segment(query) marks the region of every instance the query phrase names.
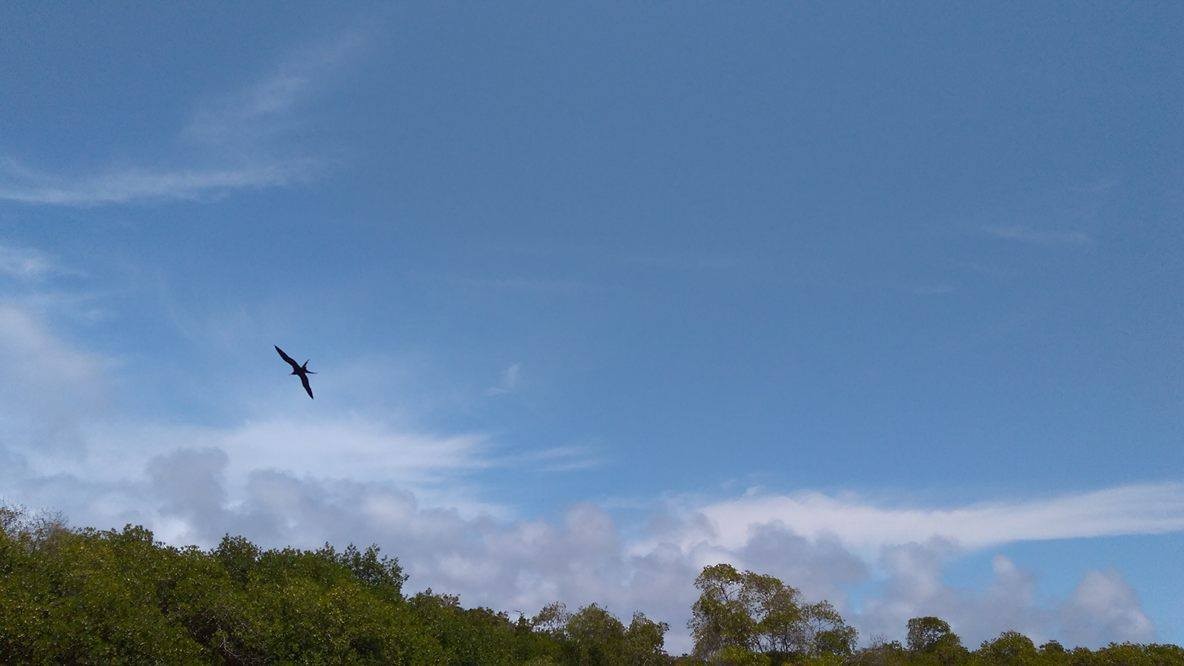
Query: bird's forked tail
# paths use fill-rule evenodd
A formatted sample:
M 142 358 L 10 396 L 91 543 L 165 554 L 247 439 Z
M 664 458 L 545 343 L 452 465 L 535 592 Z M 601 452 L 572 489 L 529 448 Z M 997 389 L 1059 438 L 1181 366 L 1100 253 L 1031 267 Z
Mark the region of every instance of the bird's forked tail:
M 310 360 L 306 360 L 302 365 L 301 368 L 305 373 L 310 374 L 318 374 L 314 372 L 307 369 L 307 365 L 309 361 Z

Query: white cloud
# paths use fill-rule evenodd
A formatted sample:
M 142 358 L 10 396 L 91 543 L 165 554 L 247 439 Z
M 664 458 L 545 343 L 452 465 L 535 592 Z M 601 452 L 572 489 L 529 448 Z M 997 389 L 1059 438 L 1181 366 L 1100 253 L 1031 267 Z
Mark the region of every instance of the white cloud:
M 773 574 L 802 589 L 810 599 L 830 598 L 865 636 L 882 633 L 899 638 L 907 618 L 932 613 L 946 618 L 971 646 L 1012 627 L 1040 640 L 1054 635 L 1072 643 L 1099 644 L 1114 640 L 1148 640 L 1155 630 L 1129 587 L 1115 574 L 1088 573 L 1069 600 L 1042 604 L 1035 598 L 1033 578 L 1005 557 L 994 558 L 994 581 L 985 589 L 958 589 L 944 583 L 943 567 L 963 552 L 948 543 L 884 545 L 876 568 L 835 538 L 801 536 L 782 524 L 757 524 L 741 542 L 725 543 L 709 537 L 683 546 L 666 538 L 707 520 L 701 512 L 661 512 L 633 538 L 604 509 L 592 504 L 573 505 L 559 520 L 520 519 L 488 510 L 460 510 L 452 497 L 426 503 L 421 494 L 377 474 L 364 481 L 357 469 L 346 477 L 293 472 L 282 458 L 258 468 L 234 462 L 239 450 L 225 446 L 178 448 L 147 457 L 141 467 L 124 460 L 125 479 L 88 480 L 82 469 L 67 474 L 25 475 L 23 483 L 6 482 L 4 487 L 20 491 L 26 503 L 63 509 L 78 522 L 103 526 L 134 522 L 148 525 L 168 542 L 212 545 L 224 532 L 241 533 L 262 544 L 311 547 L 324 542 L 376 543 L 399 558 L 412 576 L 411 589 L 433 588 L 460 594 L 465 604 L 531 611 L 557 599 L 573 607 L 596 601 L 623 616 L 638 609 L 672 624 L 669 646 L 676 652 L 691 647 L 685 625 L 695 595 L 692 580 L 703 565 L 722 561 Z M 881 591 L 854 605 L 848 595 L 849 588 L 877 580 L 877 570 L 885 572 Z M 241 434 L 221 440 L 248 444 Z
M 305 102 L 332 79 L 334 74 L 361 46 L 365 39 L 360 28 L 346 31 L 325 42 L 301 49 L 279 64 L 267 75 L 240 90 L 208 99 L 201 103 L 182 132 L 182 137 L 196 143 L 229 148 L 236 153 L 250 147 L 258 148 L 263 141 L 298 124 L 292 113 L 301 103 Z
M 1139 485 L 1019 501 L 903 508 L 850 495 L 803 493 L 787 495 L 749 494 L 732 500 L 654 502 L 649 523 L 621 525 L 602 507 L 587 502 L 570 507 L 555 520 L 524 517 L 488 499 L 473 478 L 483 468 L 504 463 L 488 439 L 478 434 L 445 435 L 414 433 L 362 415 L 256 419 L 215 427 L 114 421 L 89 404 L 105 391 L 112 362 L 77 349 L 41 320 L 14 307 L 0 308 L 0 361 L 9 369 L 0 403 L 0 499 L 63 512 L 75 523 L 105 527 L 141 522 L 169 542 L 211 545 L 225 532 L 243 534 L 267 546 L 376 543 L 405 563 L 413 589 L 427 586 L 460 594 L 465 604 L 532 611 L 556 599 L 574 607 L 595 601 L 624 616 L 637 609 L 671 624 L 670 648 L 677 652 L 691 647 L 685 625 L 696 594 L 692 584 L 700 566 L 722 561 L 778 575 L 813 598 L 829 598 L 868 636 L 878 632 L 899 637 L 909 616 L 934 613 L 945 617 L 971 646 L 1010 627 L 1039 639 L 1056 636 L 1073 643 L 1099 644 L 1112 640 L 1150 640 L 1155 630 L 1131 587 L 1116 572 L 1087 572 L 1070 598 L 1043 602 L 1035 593 L 1034 577 L 1003 556 L 994 558 L 992 583 L 981 589 L 960 589 L 944 582 L 944 566 L 967 551 L 1017 541 L 1184 530 L 1184 487 L 1178 484 Z M 11 426 L 13 422 L 74 420 L 71 436 L 56 448 Z M 533 465 L 580 457 L 578 446 L 533 453 Z M 870 584 L 878 591 L 853 600 L 850 589 Z
M 515 455 L 504 456 L 496 460 L 499 466 L 512 466 L 524 469 L 533 469 L 544 472 L 563 472 L 589 469 L 602 465 L 603 461 L 595 449 L 585 446 L 560 446 L 550 448 L 531 451 Z
M 219 195 L 235 189 L 250 189 L 284 185 L 308 178 L 315 164 L 311 159 L 285 162 L 247 164 L 243 166 L 188 169 L 124 169 L 76 177 L 69 177 L 38 173 L 10 162 L 0 168 L 0 199 L 24 203 L 73 206 L 91 206 L 155 200 L 195 200 Z
M 1088 572 L 1069 600 L 1041 602 L 1034 593 L 1036 580 L 1005 557 L 995 556 L 992 566 L 995 579 L 983 589 L 959 589 L 944 582 L 944 567 L 962 552 L 945 542 L 884 546 L 877 567 L 885 573 L 877 591 L 855 606 L 847 596 L 849 588 L 876 580 L 875 570 L 835 539 L 810 539 L 779 525 L 761 526 L 736 548 L 705 540 L 686 549 L 664 540 L 640 550 L 608 513 L 591 503 L 572 506 L 557 520 L 499 518 L 482 512 L 466 513 L 445 505 L 426 505 L 418 495 L 392 483 L 302 476 L 272 469 L 251 469 L 240 486 L 230 481 L 231 453 L 208 449 L 180 449 L 148 459 L 145 481 L 122 485 L 116 493 L 95 484 L 84 489 L 123 511 L 106 519 L 113 525 L 125 519 L 148 524 L 169 542 L 211 544 L 224 532 L 241 533 L 266 545 L 314 546 L 324 542 L 377 543 L 399 558 L 412 576 L 411 589 L 433 588 L 458 593 L 466 604 L 533 611 L 556 599 L 574 607 L 595 601 L 624 616 L 637 609 L 672 623 L 671 646 L 676 652 L 690 648 L 685 623 L 696 594 L 691 583 L 702 565 L 723 561 L 774 574 L 803 590 L 809 599 L 830 598 L 865 636 L 881 633 L 900 638 L 907 618 L 934 613 L 947 619 L 971 648 L 1005 629 L 1018 629 L 1039 641 L 1056 636 L 1068 643 L 1097 645 L 1113 640 L 1152 640 L 1155 629 L 1127 584 L 1115 573 Z M 663 533 L 662 525 L 650 525 L 646 533 Z
M 235 94 L 224 96 L 216 101 L 208 102 L 199 109 L 182 132 L 182 136 L 190 141 L 215 145 L 232 143 L 255 143 L 260 137 L 258 133 L 272 134 L 288 125 L 285 118 L 301 100 L 307 96 L 311 83 L 309 74 L 281 72 L 262 80 Z
M 237 92 L 200 104 L 189 123 L 179 131 L 175 156 L 150 165 L 109 168 L 86 174 L 48 173 L 31 168 L 13 159 L 0 159 L 0 199 L 28 204 L 84 207 L 145 201 L 206 200 L 237 190 L 285 186 L 309 179 L 321 168 L 322 163 L 281 138 L 298 123 L 294 116 L 298 104 L 329 79 L 331 73 L 360 42 L 360 32 L 348 32 L 320 48 L 305 49 L 276 68 L 274 72 Z
M 1098 643 L 1098 637 L 1111 637 L 1110 640 L 1129 640 L 1135 642 L 1145 642 L 1153 640 L 1155 635 L 1154 625 L 1141 608 L 1141 604 L 1135 592 L 1116 571 L 1090 571 L 1084 577 L 1070 598 L 1060 610 L 1064 643 Z
M 765 524 L 783 524 L 792 531 L 815 539 L 831 535 L 848 547 L 863 552 L 874 552 L 886 545 L 943 539 L 971 549 L 1022 541 L 1142 534 L 1157 534 L 1184 530 L 1184 483 L 1165 483 L 1122 486 L 1095 491 L 1018 501 L 986 502 L 948 508 L 895 506 L 872 503 L 854 495 L 832 496 L 811 491 L 785 495 L 761 494 L 707 504 L 697 510 L 706 520 L 676 538 L 684 546 L 706 538 L 732 548 L 747 541 L 753 528 Z
M 0 383 L 0 425 L 7 443 L 21 442 L 38 448 L 55 451 L 78 437 L 78 428 L 104 404 L 108 385 L 103 372 L 111 365 L 98 356 L 80 351 L 54 333 L 40 317 L 10 304 L 0 304 L 0 365 L 4 370 L 4 379 Z
M 933 614 L 946 619 L 971 649 L 1007 630 L 1019 630 L 1038 643 L 1054 638 L 1069 646 L 1080 645 L 1096 646 L 1113 641 L 1147 642 L 1154 640 L 1155 630 L 1130 586 L 1115 572 L 1087 571 L 1070 598 L 1041 603 L 1035 592 L 1036 578 L 1000 554 L 992 559 L 993 581 L 983 590 L 957 588 L 943 581 L 943 566 L 957 555 L 948 545 L 935 543 L 927 545 L 910 544 L 885 548 L 880 562 L 887 572 L 882 592 L 865 603 L 856 619 L 867 635 L 883 634 L 899 636 L 908 618 Z
M 254 418 L 221 427 L 205 427 L 92 419 L 85 429 L 86 455 L 55 458 L 30 457 L 30 465 L 47 473 L 52 470 L 115 482 L 128 479 L 125 461 L 146 460 L 164 451 L 192 448 L 219 450 L 227 453 L 226 475 L 230 485 L 243 485 L 254 470 L 272 470 L 302 478 L 390 484 L 417 493 L 421 499 L 442 500 L 455 507 L 458 502 L 494 515 L 508 515 L 504 506 L 476 501 L 476 491 L 468 493 L 469 479 L 483 470 L 512 468 L 519 471 L 556 472 L 591 468 L 602 462 L 591 448 L 576 446 L 508 452 L 482 433 L 440 434 L 413 431 L 378 419 L 354 415 L 346 417 L 326 416 L 302 416 Z
M 962 637 L 968 648 L 975 649 L 980 642 L 1012 629 L 1022 631 L 1039 643 L 1056 633 L 1054 610 L 1036 602 L 1034 578 L 1001 554 L 992 559 L 993 580 L 982 590 L 958 588 L 948 585 L 943 578 L 944 565 L 958 554 L 947 544 L 935 542 L 930 544 L 906 544 L 884 548 L 879 565 L 887 572 L 881 594 L 868 600 L 861 610 L 859 621 L 868 634 L 899 635 L 909 618 L 928 615 L 940 616 L 950 622 L 952 629 Z
M 503 370 L 499 382 L 495 385 L 486 389 L 485 394 L 491 396 L 502 395 L 510 393 L 517 389 L 521 380 L 521 363 L 514 363 Z
M 49 275 L 65 272 L 63 268 L 47 255 L 39 250 L 0 245 L 0 273 L 19 280 L 30 281 L 39 280 Z

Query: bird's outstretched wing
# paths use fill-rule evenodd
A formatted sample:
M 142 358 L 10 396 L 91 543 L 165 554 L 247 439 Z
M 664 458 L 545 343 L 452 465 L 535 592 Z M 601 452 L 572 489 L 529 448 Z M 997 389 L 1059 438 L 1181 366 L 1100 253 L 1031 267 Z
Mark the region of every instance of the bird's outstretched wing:
M 301 374 L 300 378 L 304 388 L 308 394 L 310 398 L 314 398 L 307 374 Z
M 300 367 L 295 360 L 290 357 L 281 349 L 276 345 L 275 348 L 281 358 L 295 369 L 297 369 Z

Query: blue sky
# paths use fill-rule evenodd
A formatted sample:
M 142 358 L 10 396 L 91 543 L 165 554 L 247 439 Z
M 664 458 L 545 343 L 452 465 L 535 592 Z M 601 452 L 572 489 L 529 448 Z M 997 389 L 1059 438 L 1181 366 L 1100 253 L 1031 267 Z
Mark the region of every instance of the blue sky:
M 1184 8 L 1168 3 L 828 5 L 576 4 L 267 5 L 222 8 L 27 4 L 5 6 L 0 44 L 0 358 L 11 371 L 0 394 L 0 497 L 100 526 L 143 521 L 168 540 L 206 544 L 233 530 L 270 544 L 375 541 L 407 563 L 415 586 L 457 591 L 465 602 L 532 611 L 551 599 L 645 610 L 672 623 L 671 646 L 682 649 L 694 571 L 720 558 L 779 574 L 811 595 L 832 597 L 869 637 L 901 634 L 907 616 L 940 613 L 973 642 L 1008 628 L 1090 644 L 1123 639 L 1184 642 L 1183 576 L 1172 563 L 1184 549 L 1184 219 Z M 318 398 L 309 402 L 270 346 L 311 361 Z

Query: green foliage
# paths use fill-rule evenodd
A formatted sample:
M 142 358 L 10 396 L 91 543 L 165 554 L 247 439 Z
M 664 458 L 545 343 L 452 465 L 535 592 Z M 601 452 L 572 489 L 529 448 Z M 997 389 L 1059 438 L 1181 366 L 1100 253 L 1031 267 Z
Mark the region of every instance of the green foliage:
M 227 536 L 209 553 L 193 547 L 180 549 L 156 542 L 149 530 L 131 525 L 120 531 L 71 530 L 52 519 L 31 520 L 18 510 L 0 509 L 0 663 L 216 663 L 239 664 L 292 663 L 455 664 L 664 664 L 663 639 L 667 626 L 637 613 L 628 628 L 600 606 L 590 605 L 571 615 L 559 603 L 543 609 L 534 623 L 485 608 L 463 608 L 456 597 L 424 591 L 406 600 L 401 590 L 407 578 L 396 559 L 382 556 L 376 547 L 265 550 L 240 537 Z
M 377 548 L 262 549 L 241 537 L 225 536 L 215 549 L 177 548 L 156 542 L 150 530 L 130 525 L 121 530 L 69 529 L 53 517 L 31 518 L 21 511 L 0 507 L 0 663 L 65 663 L 384 664 L 646 666 L 665 664 L 704 664 L 834 666 L 974 666 L 997 665 L 1072 666 L 1184 666 L 1184 649 L 1171 645 L 1113 644 L 1095 651 L 1048 641 L 1037 649 L 1028 637 L 1011 630 L 969 652 L 944 620 L 931 616 L 908 621 L 908 649 L 894 641 L 856 650 L 856 633 L 829 602 L 805 603 L 796 589 L 773 577 L 721 564 L 705 568 L 695 582 L 701 593 L 693 608 L 694 656 L 670 657 L 663 650 L 668 625 L 636 612 L 627 627 L 605 608 L 593 603 L 571 614 L 560 602 L 546 606 L 534 618 L 508 616 L 487 608 L 463 608 L 458 597 L 425 591 L 405 599 L 402 589 L 407 577 L 396 559 L 383 556 Z
M 498 613 L 486 608 L 465 609 L 460 606 L 458 597 L 448 595 L 436 595 L 429 589 L 411 598 L 410 604 L 416 615 L 449 656 L 448 664 L 510 664 L 545 654 L 534 655 L 528 651 L 516 650 L 516 642 L 521 635 L 504 613 Z
M 565 632 L 568 645 L 568 661 L 581 664 L 598 665 L 621 664 L 624 654 L 624 639 L 625 629 L 622 623 L 610 613 L 593 603 L 571 615 L 566 624 Z
M 651 620 L 641 613 L 635 613 L 627 629 L 613 614 L 595 604 L 582 608 L 574 614 L 567 615 L 561 606 L 551 607 L 548 615 L 558 615 L 566 620 L 560 633 L 563 643 L 563 649 L 561 662 L 593 666 L 636 666 L 667 663 L 667 656 L 663 649 L 664 637 L 669 625 Z
M 802 614 L 802 630 L 798 630 L 798 643 L 792 646 L 794 654 L 819 657 L 824 656 L 846 656 L 852 654 L 855 648 L 857 637 L 857 631 L 848 625 L 829 601 L 824 601 L 804 606 Z
M 444 659 L 442 649 L 399 595 L 404 577 L 395 560 L 380 558 L 376 549 L 299 551 L 290 549 L 263 552 L 242 538 L 227 537 L 209 554 L 194 548 L 179 549 L 158 544 L 147 529 L 129 526 L 120 531 L 68 530 L 59 523 L 23 521 L 9 513 L 0 517 L 0 661 L 47 663 L 260 663 L 282 661 L 353 663 L 431 663 Z
M 952 634 L 948 623 L 937 617 L 928 616 L 909 619 L 907 623 L 907 641 L 908 649 L 915 653 L 933 652 L 941 639 Z
M 730 666 L 769 666 L 773 663 L 771 658 L 766 654 L 753 651 L 739 645 L 732 644 L 721 648 L 713 655 L 712 663 Z
M 846 656 L 854 651 L 857 635 L 855 629 L 849 626 L 829 602 L 801 604 L 799 591 L 774 577 L 748 571 L 740 572 L 727 563 L 705 567 L 694 583 L 701 593 L 692 610 L 693 615 L 689 625 L 695 641 L 695 655 L 710 659 L 718 659 L 747 652 L 769 655 L 777 660 L 800 659 L 827 655 Z
M 914 661 L 935 666 L 950 666 L 968 661 L 969 652 L 962 644 L 960 638 L 952 632 L 948 623 L 937 617 L 928 616 L 909 619 L 907 626 L 907 636 L 908 648 Z
M 638 666 L 647 666 L 659 664 L 665 664 L 668 660 L 664 650 L 664 636 L 670 627 L 667 623 L 654 621 L 648 618 L 642 613 L 635 612 L 631 622 L 625 633 L 625 653 L 628 659 L 628 663 Z
M 992 641 L 984 641 L 980 647 L 978 655 L 993 664 L 1002 664 L 1010 666 L 1016 666 L 1036 663 L 1039 655 L 1035 646 L 1031 639 L 1016 631 L 1006 631 Z
M 876 641 L 871 646 L 857 652 L 845 662 L 854 666 L 898 666 L 911 663 L 918 663 L 918 659 L 912 655 L 897 641 L 881 642 Z

